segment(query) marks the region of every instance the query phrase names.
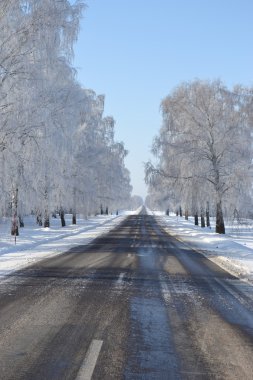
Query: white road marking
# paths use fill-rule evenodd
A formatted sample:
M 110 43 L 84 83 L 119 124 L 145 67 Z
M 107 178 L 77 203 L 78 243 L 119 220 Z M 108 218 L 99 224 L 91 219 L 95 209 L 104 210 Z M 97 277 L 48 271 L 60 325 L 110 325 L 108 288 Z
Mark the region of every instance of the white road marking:
M 123 279 L 125 275 L 126 274 L 122 272 L 119 276 L 119 277 L 116 282 L 116 285 L 121 285 L 123 281 Z
M 160 282 L 162 290 L 163 297 L 165 301 L 166 302 L 170 302 L 171 300 L 171 293 L 167 284 L 160 275 Z
M 103 342 L 102 340 L 93 340 L 90 345 L 88 351 L 84 360 L 79 370 L 76 380 L 91 380 L 95 367 L 98 358 Z

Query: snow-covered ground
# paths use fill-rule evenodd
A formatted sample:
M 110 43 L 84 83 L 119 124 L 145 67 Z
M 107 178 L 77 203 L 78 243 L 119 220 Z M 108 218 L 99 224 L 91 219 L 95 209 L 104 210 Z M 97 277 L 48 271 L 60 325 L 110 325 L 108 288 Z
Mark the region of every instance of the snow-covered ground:
M 14 239 L 10 234 L 10 220 L 0 220 L 0 278 L 13 271 L 26 266 L 38 260 L 61 253 L 77 245 L 81 245 L 88 244 L 93 239 L 107 232 L 124 220 L 128 214 L 138 213 L 139 209 L 134 212 L 123 212 L 118 215 L 100 215 L 86 219 L 78 218 L 78 225 L 71 225 L 71 219 L 68 215 L 66 219 L 68 225 L 62 229 L 59 219 L 52 219 L 50 228 L 46 229 L 36 225 L 34 217 L 29 217 L 25 218 L 25 228 L 20 229 L 20 235 L 17 239 L 16 246 Z M 219 235 L 214 232 L 214 227 L 210 228 L 202 228 L 194 225 L 193 218 L 190 217 L 188 221 L 174 215 L 167 216 L 160 212 L 152 212 L 148 212 L 156 215 L 165 228 L 165 230 L 190 246 L 200 251 L 207 257 L 233 274 L 249 282 L 253 283 L 253 221 L 244 221 L 243 223 L 226 226 L 226 235 Z
M 126 218 L 127 215 L 137 213 L 138 209 L 136 212 L 120 212 L 119 215 L 99 215 L 86 219 L 78 218 L 77 225 L 71 225 L 71 215 L 66 215 L 66 220 L 67 226 L 62 228 L 60 224 L 60 219 L 51 219 L 51 224 L 50 228 L 46 228 L 38 227 L 35 222 L 35 217 L 24 217 L 25 227 L 20 229 L 20 236 L 18 236 L 15 243 L 14 237 L 10 235 L 10 219 L 2 219 L 0 222 L 0 278 L 8 274 L 12 271 L 19 269 L 39 260 L 59 254 L 77 245 L 83 245 L 87 244 L 97 237 L 107 232 L 113 228 Z
M 227 220 L 226 229 L 226 235 L 222 235 L 215 233 L 215 227 L 214 220 L 211 220 L 211 228 L 202 228 L 199 226 L 195 226 L 193 218 L 189 217 L 187 222 L 184 218 L 175 215 L 167 216 L 160 212 L 148 212 L 157 216 L 160 221 L 164 226 L 165 230 L 191 247 L 195 248 L 211 260 L 231 273 L 248 282 L 253 283 L 253 220 L 245 220 L 238 223 L 236 222 L 232 223 Z

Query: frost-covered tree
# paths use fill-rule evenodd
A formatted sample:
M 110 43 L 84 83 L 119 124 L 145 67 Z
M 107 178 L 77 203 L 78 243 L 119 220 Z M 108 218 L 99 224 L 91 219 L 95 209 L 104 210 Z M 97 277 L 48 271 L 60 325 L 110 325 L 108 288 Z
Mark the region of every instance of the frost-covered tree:
M 184 83 L 163 100 L 161 105 L 163 116 L 163 125 L 159 135 L 155 140 L 153 146 L 153 152 L 158 158 L 158 164 L 155 166 L 150 163 L 146 163 L 146 181 L 154 180 L 157 175 L 169 182 L 169 186 L 173 186 L 177 194 L 181 193 L 180 198 L 192 208 L 192 212 L 196 214 L 199 212 L 203 215 L 207 202 L 211 201 L 216 206 L 216 232 L 225 234 L 224 217 L 224 203 L 228 204 L 229 200 L 236 195 L 242 199 L 242 193 L 250 195 L 252 179 L 251 174 L 252 148 L 252 126 L 249 116 L 252 111 L 245 105 L 250 101 L 244 95 L 243 91 L 239 91 L 238 87 L 231 93 L 221 81 L 207 82 L 197 80 L 191 83 Z
M 66 72 L 70 71 L 70 57 L 72 53 L 73 43 L 77 36 L 79 18 L 83 3 L 77 2 L 71 5 L 68 1 L 26 1 L 10 0 L 1 2 L 0 9 L 0 25 L 1 29 L 0 46 L 0 139 L 1 165 L 4 170 L 4 191 L 10 192 L 12 188 L 19 198 L 23 195 L 17 190 L 20 185 L 20 171 L 30 175 L 28 162 L 25 156 L 31 151 L 35 152 L 34 145 L 40 148 L 39 150 L 45 157 L 50 158 L 48 146 L 45 142 L 55 134 L 56 124 L 60 125 L 58 116 L 62 117 L 62 111 L 66 105 L 66 99 L 63 95 L 66 86 L 59 85 L 66 76 Z M 11 202 L 18 207 L 19 201 Z M 39 157 L 32 157 L 35 161 Z M 48 172 L 47 167 L 43 172 Z M 14 198 L 10 193 L 9 198 Z
M 127 153 L 123 144 L 114 141 L 114 119 L 110 117 L 103 117 L 104 105 L 104 96 L 97 96 L 94 91 L 81 88 L 75 77 L 75 71 L 72 66 L 73 44 L 77 38 L 80 19 L 84 5 L 82 1 L 54 0 L 3 0 L 0 5 L 0 156 L 1 194 L 0 201 L 1 215 L 12 215 L 13 219 L 12 233 L 17 234 L 17 219 L 22 226 L 22 215 L 32 211 L 36 214 L 38 223 L 46 227 L 50 226 L 50 214 L 56 210 L 60 212 L 63 227 L 65 223 L 64 212 L 72 210 L 75 224 L 77 211 L 87 215 L 98 210 L 101 204 L 108 210 L 118 207 L 119 202 L 129 200 L 131 190 L 129 174 L 124 164 L 124 159 Z
M 124 159 L 127 153 L 123 144 L 114 140 L 114 126 L 115 122 L 112 117 L 107 117 L 103 118 L 104 104 L 104 96 L 97 96 L 92 90 L 85 90 L 87 98 L 85 103 L 86 107 L 86 111 L 83 116 L 83 122 L 77 130 L 75 134 L 74 152 L 74 159 L 73 163 L 76 169 L 75 179 L 79 184 L 79 188 L 84 189 L 81 191 L 76 189 L 74 192 L 76 200 L 82 203 L 83 211 L 86 214 L 99 209 L 108 210 L 116 209 L 121 201 L 127 202 L 130 196 L 131 188 L 130 183 L 129 174 L 124 164 Z

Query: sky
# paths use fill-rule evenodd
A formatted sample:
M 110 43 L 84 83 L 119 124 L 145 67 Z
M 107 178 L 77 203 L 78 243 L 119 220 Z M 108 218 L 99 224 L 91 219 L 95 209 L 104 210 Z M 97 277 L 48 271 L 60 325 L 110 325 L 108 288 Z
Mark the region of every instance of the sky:
M 129 153 L 125 161 L 130 172 L 134 195 L 146 196 L 147 190 L 144 180 L 144 162 L 154 159 L 150 151 L 153 139 L 159 132 L 162 122 L 160 107 L 161 100 L 171 93 L 176 86 L 185 81 L 192 81 L 197 78 L 205 80 L 221 79 L 229 88 L 238 83 L 247 86 L 253 86 L 253 24 L 252 20 L 253 10 L 253 0 L 86 0 L 87 7 L 82 18 L 79 38 L 75 46 L 74 66 L 77 70 L 77 79 L 84 87 L 93 89 L 97 94 L 105 94 L 105 109 L 104 116 L 113 116 L 116 121 L 115 132 L 115 139 L 123 142 Z

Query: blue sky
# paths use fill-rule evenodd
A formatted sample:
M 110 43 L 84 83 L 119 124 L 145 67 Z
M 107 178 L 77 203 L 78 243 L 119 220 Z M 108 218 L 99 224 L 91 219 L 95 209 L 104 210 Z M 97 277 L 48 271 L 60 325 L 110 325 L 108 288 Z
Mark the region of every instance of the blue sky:
M 150 150 L 153 138 L 158 133 L 161 126 L 160 101 L 183 81 L 190 81 L 197 78 L 210 80 L 219 78 L 230 87 L 238 83 L 248 86 L 253 86 L 253 24 L 252 20 L 253 10 L 253 0 L 85 0 L 88 6 L 82 19 L 79 39 L 75 47 L 74 65 L 78 70 L 78 80 L 84 87 L 91 88 L 98 94 L 105 94 L 105 115 L 112 115 L 116 121 L 116 140 L 123 141 L 129 153 L 125 163 L 131 173 L 131 182 L 133 186 L 133 193 L 145 197 L 146 191 L 143 163 L 152 157 Z

